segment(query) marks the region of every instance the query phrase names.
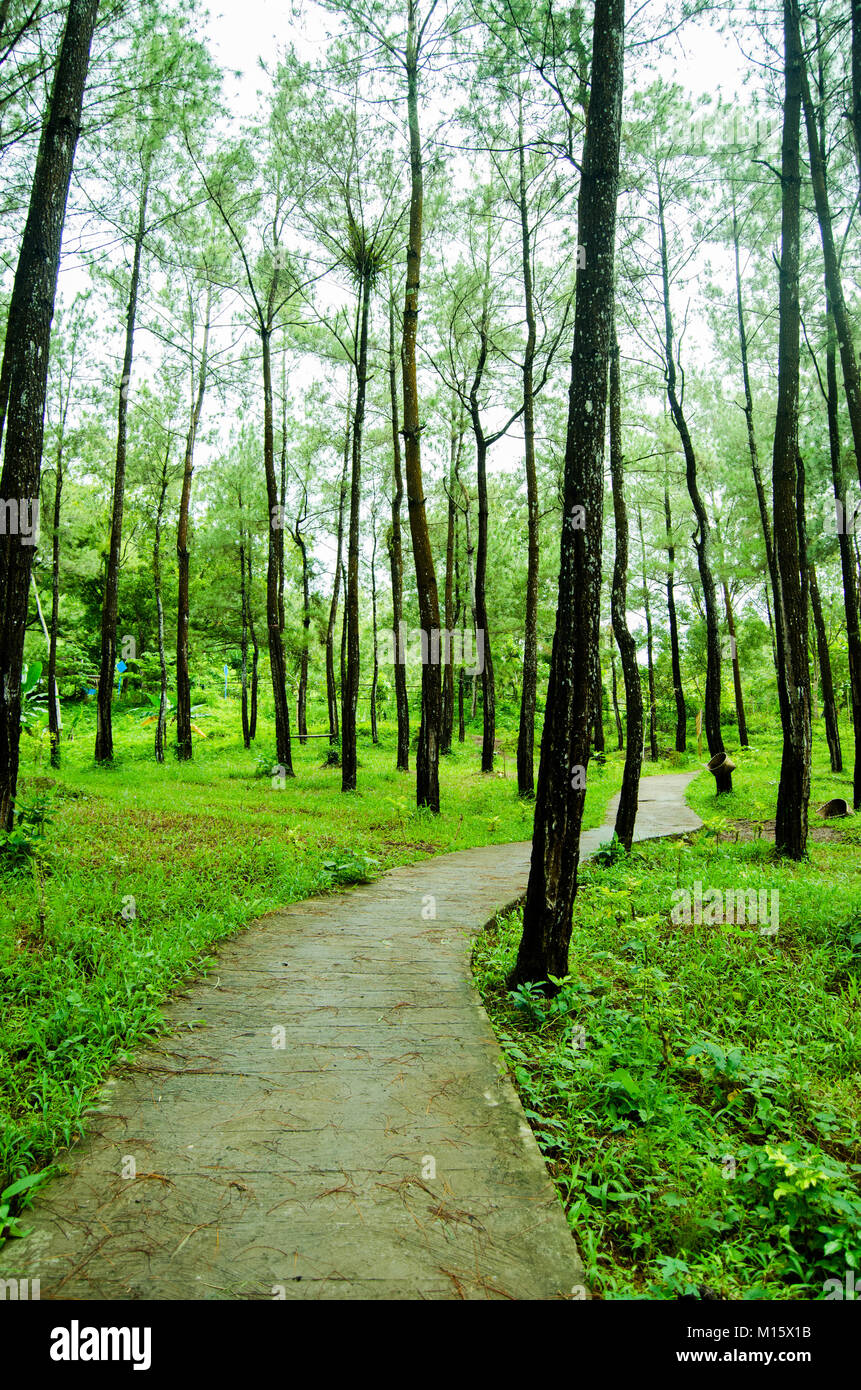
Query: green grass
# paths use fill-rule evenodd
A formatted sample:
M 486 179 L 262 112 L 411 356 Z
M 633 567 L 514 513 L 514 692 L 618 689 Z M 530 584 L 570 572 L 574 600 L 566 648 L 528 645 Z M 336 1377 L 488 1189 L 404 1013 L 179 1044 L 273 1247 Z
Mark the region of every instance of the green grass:
M 811 839 L 809 861 L 799 865 L 776 861 L 772 845 L 737 824 L 773 819 L 780 750 L 761 733 L 756 750 L 736 757 L 735 792 L 716 801 L 711 777 L 693 782 L 688 797 L 708 826 L 694 836 L 636 846 L 633 854 L 583 868 L 575 909 L 568 982 L 552 1004 L 534 987 L 510 993 L 505 982 L 514 960 L 521 926 L 519 912 L 499 921 L 478 940 L 474 960 L 476 977 L 512 1073 L 586 1259 L 588 1279 L 597 1297 L 655 1299 L 712 1291 L 726 1298 L 823 1298 L 826 1280 L 861 1267 L 861 869 L 859 818 L 830 824 L 832 839 Z M 672 921 L 673 892 L 698 880 L 706 887 L 778 889 L 780 922 L 775 938 L 749 928 Z M 847 790 L 848 779 L 832 777 L 817 745 L 811 806 Z M 826 824 L 813 813 L 811 827 Z
M 293 746 L 295 776 L 279 791 L 268 774 L 275 756 L 262 737 L 251 752 L 242 748 L 236 702 L 211 705 L 192 763 L 155 765 L 152 753 L 153 729 L 120 705 L 115 711 L 115 764 L 110 770 L 93 765 L 93 710 L 85 710 L 72 743 L 63 742 L 63 771 L 56 777 L 45 765 L 45 743 L 22 739 L 21 800 L 50 821 L 31 856 L 32 825 L 16 858 L 0 871 L 0 1188 L 42 1168 L 82 1131 L 82 1119 L 108 1068 L 160 1029 L 160 1006 L 170 993 L 210 965 L 216 944 L 273 908 L 353 882 L 395 865 L 470 846 L 531 838 L 532 806 L 518 797 L 512 755 L 498 762 L 500 775 L 481 776 L 475 724 L 466 744 L 441 761 L 441 816 L 415 810 L 415 776 L 395 772 L 396 731 L 383 723 L 380 746 L 374 749 L 367 731 L 360 738 L 359 792 L 342 795 L 339 768 L 321 767 L 328 745 L 324 739 Z M 607 801 L 620 782 L 619 764 L 594 769 L 587 801 L 586 823 L 600 825 Z M 260 733 L 271 730 L 263 706 Z

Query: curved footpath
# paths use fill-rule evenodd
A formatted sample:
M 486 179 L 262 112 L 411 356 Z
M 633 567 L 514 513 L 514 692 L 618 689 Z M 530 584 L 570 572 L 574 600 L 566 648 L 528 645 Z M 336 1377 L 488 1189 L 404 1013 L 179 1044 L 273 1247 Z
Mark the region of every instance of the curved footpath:
M 393 870 L 376 882 L 273 913 L 224 946 L 209 977 L 164 1011 L 168 1035 L 108 1080 L 86 1138 L 67 1154 L 67 1172 L 50 1182 L 23 1223 L 33 1234 L 0 1251 L 0 1277 L 40 1278 L 42 1299 L 449 1299 L 582 1297 L 583 1267 L 532 1132 L 507 1078 L 498 1044 L 471 982 L 469 955 L 474 932 L 526 890 L 530 845 L 526 843 L 471 849 Z M 702 822 L 684 803 L 689 774 L 643 779 L 636 839 L 694 830 Z M 611 835 L 615 801 L 602 828 L 584 833 L 581 853 L 585 858 Z

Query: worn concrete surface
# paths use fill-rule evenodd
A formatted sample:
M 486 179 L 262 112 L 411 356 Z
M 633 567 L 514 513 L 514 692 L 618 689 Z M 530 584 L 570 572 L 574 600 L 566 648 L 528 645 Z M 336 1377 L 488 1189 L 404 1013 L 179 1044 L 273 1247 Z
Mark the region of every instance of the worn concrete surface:
M 504 1071 L 498 1044 L 470 981 L 469 954 L 473 932 L 526 889 L 530 845 L 514 844 L 463 851 L 394 870 L 376 882 L 270 914 L 220 950 L 213 973 L 165 1010 L 166 1036 L 108 1080 L 87 1137 L 65 1156 L 68 1172 L 50 1182 L 25 1220 L 33 1234 L 0 1252 L 0 1277 L 40 1278 L 42 1299 L 567 1299 L 584 1284 L 581 1260 L 524 1113 Z M 693 829 L 701 822 L 684 804 L 687 775 L 643 780 L 637 839 Z M 609 837 L 614 806 L 606 826 L 583 836 L 584 856 Z

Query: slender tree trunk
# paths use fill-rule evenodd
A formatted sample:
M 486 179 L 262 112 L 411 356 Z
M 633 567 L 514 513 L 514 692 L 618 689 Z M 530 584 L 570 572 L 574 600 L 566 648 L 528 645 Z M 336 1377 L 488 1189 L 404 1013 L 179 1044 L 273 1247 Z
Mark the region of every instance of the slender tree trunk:
M 286 524 L 287 437 L 286 353 L 286 340 L 282 352 L 282 383 L 281 400 L 282 414 L 280 472 L 280 500 L 282 534 Z M 279 628 L 282 635 L 285 630 L 284 588 L 285 584 L 285 559 L 283 533 L 279 551 L 278 593 Z
M 193 755 L 191 720 L 191 689 L 189 661 L 190 566 L 189 559 L 189 518 L 195 447 L 207 384 L 212 292 L 210 285 L 207 295 L 203 340 L 195 393 L 193 397 L 189 428 L 186 439 L 183 476 L 177 532 L 178 591 L 177 606 L 177 730 L 176 757 L 182 761 L 191 759 Z
M 566 977 L 575 893 L 591 729 L 591 685 L 600 616 L 604 443 L 613 310 L 615 240 L 624 49 L 624 0 L 595 0 L 590 99 L 584 139 L 578 207 L 578 244 L 591 249 L 576 271 L 575 317 L 564 472 L 564 519 L 585 518 L 585 528 L 562 525 L 557 615 L 536 795 L 532 858 L 523 918 L 523 932 L 513 977 L 515 983 Z
M 617 750 L 621 752 L 624 748 L 624 735 L 618 699 L 618 688 L 616 664 L 615 646 L 611 650 L 612 688 L 612 697 L 617 736 Z
M 638 797 L 644 747 L 644 709 L 636 643 L 627 625 L 627 577 L 629 565 L 629 528 L 624 486 L 624 460 L 621 431 L 621 380 L 619 347 L 613 325 L 610 367 L 609 427 L 611 475 L 615 530 L 615 555 L 611 592 L 611 612 L 613 632 L 619 650 L 625 689 L 627 749 L 614 833 L 627 851 L 631 850 L 638 806 Z
M 776 572 L 769 510 L 759 462 L 758 449 L 754 424 L 754 407 L 749 372 L 747 338 L 745 325 L 740 266 L 739 232 L 734 194 L 732 213 L 737 316 L 740 352 L 745 402 L 744 409 L 749 453 L 765 546 L 767 563 L 773 594 L 779 594 Z
M 127 420 L 141 268 L 150 182 L 150 167 L 148 162 L 145 168 L 139 204 L 126 323 L 126 335 L 122 377 L 119 390 L 116 457 L 109 548 L 102 613 L 100 663 L 97 697 L 97 729 L 95 756 L 97 763 L 109 762 L 113 759 L 112 706 L 117 634 L 119 570 L 122 535 L 127 447 Z
M 603 711 L 604 691 L 599 648 L 596 654 L 596 659 L 593 689 L 593 716 L 594 738 L 594 752 L 603 754 L 605 750 L 605 739 L 603 717 Z
M 832 480 L 836 508 L 838 513 L 838 538 L 847 632 L 847 649 L 854 744 L 853 803 L 855 811 L 861 809 L 861 626 L 859 622 L 859 593 L 851 538 L 845 526 L 847 494 L 846 480 L 841 453 L 839 424 L 835 334 L 833 318 L 827 309 L 826 371 L 827 381 L 826 395 Z
M 478 512 L 478 531 L 475 578 L 475 608 L 476 638 L 481 633 L 483 638 L 484 658 L 481 676 L 483 711 L 482 773 L 493 773 L 495 738 L 495 683 L 492 659 L 486 599 L 486 582 L 488 539 L 487 444 L 478 417 L 477 386 L 474 386 L 471 398 L 471 410 L 476 441 Z M 481 353 L 486 353 L 486 340 Z
M 842 772 L 843 766 L 838 713 L 835 697 L 827 635 L 814 562 L 808 561 L 809 592 L 814 623 L 826 735 L 832 772 Z
M 822 246 L 826 287 L 835 323 L 844 384 L 844 388 L 858 471 L 861 481 L 861 380 L 855 348 L 853 324 L 848 312 L 844 296 L 838 256 L 834 239 L 825 160 L 819 137 L 802 46 L 799 39 L 800 82 L 810 164 L 810 174 Z M 792 0 L 796 5 L 795 23 L 800 26 L 797 13 L 797 0 Z
M 39 492 L 50 337 L 66 204 L 80 125 L 83 97 L 99 0 L 70 0 L 47 116 L 43 127 L 29 205 L 10 303 L 0 381 L 0 440 L 6 430 L 0 497 L 38 500 Z M 9 533 L 0 540 L 0 828 L 12 829 L 19 762 L 21 677 L 33 548 Z
M 370 699 L 370 708 L 372 744 L 379 745 L 377 707 L 379 672 L 379 660 L 378 637 L 376 576 L 375 569 L 377 548 L 376 515 L 373 519 L 373 538 L 371 564 L 372 626 L 373 652 L 373 663 Z
M 641 508 L 638 506 L 637 513 L 640 538 L 641 542 L 643 595 L 647 635 L 647 672 L 649 696 L 649 721 L 650 761 L 658 762 L 659 754 L 657 739 L 656 701 L 653 647 L 653 635 L 650 600 L 647 578 L 646 557 Z
M 401 513 L 404 491 L 401 455 L 396 369 L 393 292 L 390 285 L 389 312 L 389 381 L 392 428 L 393 472 L 394 485 L 392 497 L 391 526 L 388 545 L 392 588 L 394 679 L 398 735 L 397 742 L 397 770 L 407 772 L 409 768 L 409 707 L 406 677 L 405 652 L 401 652 L 403 612 L 403 563 Z
M 253 610 L 253 585 L 251 543 L 250 533 L 247 537 L 246 561 L 247 567 L 247 605 L 249 629 L 252 645 L 252 661 L 251 704 L 249 728 L 249 737 L 252 742 L 256 739 L 258 706 L 259 658 L 259 645 L 256 634 Z
M 686 466 L 686 480 L 697 523 L 694 541 L 706 615 L 707 643 L 707 663 L 704 704 L 706 737 L 711 758 L 725 751 L 721 728 L 721 657 L 716 587 L 711 562 L 711 532 L 707 512 L 699 490 L 696 455 L 678 391 L 671 304 L 665 214 L 661 180 L 658 176 L 658 203 L 661 265 L 662 271 L 665 327 L 664 350 L 667 392 L 672 418 L 682 443 Z M 722 771 L 716 777 L 717 793 L 731 792 L 732 788 L 731 772 Z
M 664 502 L 667 548 L 667 603 L 671 651 L 671 660 L 676 716 L 675 751 L 686 752 L 687 710 L 682 684 L 678 625 L 674 594 L 675 550 L 673 542 L 672 519 L 668 486 L 665 481 L 664 492 Z
M 155 740 L 155 758 L 158 763 L 164 763 L 167 720 L 168 694 L 168 679 L 165 646 L 164 608 L 162 598 L 161 543 L 165 503 L 168 481 L 168 465 L 169 453 L 166 452 L 162 471 L 156 517 L 155 537 L 153 551 L 153 576 L 157 615 L 157 629 L 160 677 L 159 707 Z
M 306 542 L 300 528 L 302 518 L 297 516 L 293 535 L 300 552 L 302 567 L 303 605 L 303 637 L 300 661 L 300 672 L 297 699 L 297 726 L 300 744 L 304 745 L 307 741 L 307 698 L 311 615 L 310 608 L 310 577 Z
M 766 582 L 764 586 L 764 592 L 771 643 L 774 668 L 776 673 L 778 669 L 778 664 L 775 627 L 769 595 L 769 586 Z
M 783 736 L 783 748 L 777 804 L 775 843 L 777 853 L 799 861 L 806 853 L 810 783 L 811 728 L 807 625 L 806 568 L 803 537 L 799 525 L 799 469 L 798 430 L 800 319 L 799 298 L 800 222 L 800 117 L 803 84 L 803 60 L 796 0 L 784 0 L 785 90 L 781 172 L 782 194 L 779 320 L 778 395 L 773 452 L 773 505 L 775 557 L 780 597 L 777 631 L 778 685 Z
M 349 466 L 352 422 L 352 375 L 348 387 L 348 408 L 342 476 L 339 497 L 336 561 L 332 598 L 330 604 L 326 643 L 326 666 L 330 745 L 335 745 L 339 739 L 339 725 L 338 702 L 334 663 L 334 647 L 341 578 L 344 522 L 348 470 Z
M 445 614 L 445 632 L 451 636 L 441 639 L 447 644 L 441 652 L 441 659 L 444 663 L 443 674 L 443 705 L 440 750 L 441 755 L 450 754 L 452 750 L 454 711 L 454 667 L 452 647 L 454 632 L 453 578 L 455 533 L 457 510 L 455 491 L 457 484 L 459 455 L 462 446 L 463 432 L 460 422 L 460 405 L 458 397 L 454 394 L 452 402 L 449 479 L 447 493 L 446 565 L 444 598 Z
M 251 738 L 248 711 L 248 600 L 246 585 L 246 561 L 244 524 L 242 518 L 241 487 L 238 491 L 238 499 L 240 514 L 240 538 L 239 551 L 240 573 L 241 623 L 241 714 L 244 748 L 250 749 Z
M 274 434 L 271 348 L 271 330 L 261 323 L 260 328 L 262 348 L 264 399 L 264 459 L 269 517 L 267 583 L 267 630 L 274 705 L 277 762 L 288 776 L 293 776 L 289 713 L 286 685 L 286 665 L 280 625 L 279 596 L 279 578 L 283 564 L 283 523 L 274 455 Z
M 33 592 L 39 621 L 47 647 L 50 652 L 50 634 L 44 615 L 34 574 L 31 569 L 31 585 Z M 49 679 L 48 687 L 49 695 L 49 718 L 52 706 L 59 722 L 60 715 L 59 704 L 59 694 L 55 683 L 52 687 Z M 51 694 L 53 690 L 53 699 Z
M 356 396 L 352 434 L 352 466 L 348 544 L 348 564 L 345 591 L 345 616 L 347 631 L 347 656 L 345 678 L 342 684 L 342 792 L 357 790 L 357 741 L 356 728 L 360 673 L 359 604 L 359 542 L 361 499 L 361 466 L 367 375 L 368 335 L 371 288 L 370 278 L 366 275 L 361 285 L 357 339 L 356 380 Z
M 475 649 L 477 650 L 477 623 L 475 597 L 474 547 L 472 541 L 470 525 L 470 513 L 471 499 L 465 485 L 461 479 L 461 488 L 464 498 L 465 543 L 467 564 L 467 573 L 469 590 L 470 610 Z M 472 722 L 476 719 L 477 705 L 478 677 L 474 673 L 471 678 L 471 710 L 470 717 Z
M 856 154 L 859 170 L 859 187 L 861 187 L 861 0 L 850 0 L 851 18 L 851 110 Z
M 52 767 L 59 768 L 61 764 L 60 742 L 61 714 L 56 672 L 60 584 L 59 579 L 61 497 L 63 485 L 63 444 L 61 440 L 57 450 L 53 518 L 52 547 L 52 600 L 49 645 L 48 671 L 50 762 Z
M 527 493 L 527 564 L 522 685 L 517 750 L 518 793 L 522 796 L 532 796 L 534 792 L 534 730 L 537 693 L 537 635 L 540 564 L 540 513 L 535 448 L 534 392 L 534 363 L 536 347 L 536 325 L 533 288 L 531 235 L 529 223 L 522 108 L 522 95 L 518 92 L 518 192 L 524 301 L 527 335 L 523 364 L 523 400 L 524 458 Z
M 340 652 L 340 688 L 342 692 L 345 688 L 347 679 L 347 664 L 348 628 L 348 618 L 347 609 L 345 604 L 342 618 Z M 342 561 L 341 574 L 341 581 L 345 594 L 347 587 L 347 581 L 346 568 Z
M 460 621 L 460 651 L 463 656 L 465 638 L 467 605 L 462 596 L 460 582 L 459 539 L 458 530 L 456 521 L 455 548 L 455 594 L 456 598 L 455 607 L 456 621 Z M 458 668 L 458 743 L 463 744 L 465 740 L 464 693 L 465 680 L 463 659 Z
M 748 747 L 748 737 L 745 713 L 734 615 L 728 585 L 724 580 L 722 585 L 728 633 L 730 638 L 731 660 L 734 685 L 734 694 L 739 734 L 740 747 Z
M 421 627 L 431 641 L 431 633 L 439 632 L 440 618 L 437 583 L 426 513 L 421 463 L 421 437 L 416 360 L 416 344 L 418 324 L 423 212 L 423 166 L 418 107 L 419 60 L 418 0 L 407 0 L 408 20 L 406 60 L 408 121 L 410 145 L 411 187 L 402 346 L 404 464 Z M 428 806 L 435 814 L 440 810 L 438 769 L 441 716 L 441 672 L 439 664 L 428 661 L 422 665 L 421 721 L 416 760 L 417 806 Z

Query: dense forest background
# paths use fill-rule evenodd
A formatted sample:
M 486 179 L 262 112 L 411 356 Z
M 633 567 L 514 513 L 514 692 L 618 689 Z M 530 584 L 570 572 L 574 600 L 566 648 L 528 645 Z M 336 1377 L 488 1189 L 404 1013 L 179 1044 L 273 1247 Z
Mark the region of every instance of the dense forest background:
M 533 788 L 534 711 L 541 722 L 555 618 L 575 276 L 595 248 L 578 245 L 576 208 L 588 92 L 589 17 L 578 7 L 500 5 L 391 9 L 373 3 L 305 7 L 293 22 L 305 40 L 277 51 L 259 72 L 260 106 L 251 121 L 232 115 L 198 6 L 146 1 L 99 7 L 66 220 L 50 361 L 25 660 L 42 678 L 23 702 L 42 716 L 55 680 L 66 731 L 86 701 L 99 703 L 98 759 L 112 756 L 111 702 L 154 710 L 157 749 L 192 754 L 192 708 L 224 694 L 240 698 L 249 742 L 262 704 L 275 760 L 290 772 L 290 738 L 321 732 L 344 749 L 346 787 L 356 782 L 354 726 L 418 725 L 422 682 L 419 628 L 459 634 L 441 683 L 440 749 L 481 720 L 485 771 L 504 748 L 517 757 L 521 791 Z M 646 755 L 685 744 L 685 725 L 705 710 L 710 598 L 724 662 L 720 718 L 732 745 L 747 742 L 746 717 L 779 718 L 769 463 L 777 417 L 784 16 L 772 8 L 697 5 L 684 16 L 647 5 L 628 19 L 615 289 L 628 541 L 626 610 L 644 686 Z M 814 4 L 800 15 L 811 144 L 802 138 L 798 430 L 812 620 L 805 635 L 815 679 L 814 728 L 826 730 L 834 766 L 848 758 L 846 715 L 857 717 L 858 491 L 851 378 L 824 271 L 820 226 L 830 239 L 844 325 L 856 325 L 858 247 L 857 40 L 847 4 Z M 35 155 L 69 7 L 11 2 L 2 6 L 2 251 L 7 308 L 29 202 Z M 691 98 L 684 85 L 684 31 L 690 26 L 730 30 L 749 64 L 736 99 Z M 614 511 L 607 468 L 597 697 L 608 740 L 623 739 L 624 687 L 610 622 Z M 405 277 L 416 230 L 410 135 L 422 169 L 421 283 L 414 381 L 416 431 L 402 387 Z M 423 496 L 427 544 L 414 551 L 409 527 Z M 391 657 L 401 622 L 412 635 L 405 667 Z M 685 435 L 696 462 L 694 498 Z

